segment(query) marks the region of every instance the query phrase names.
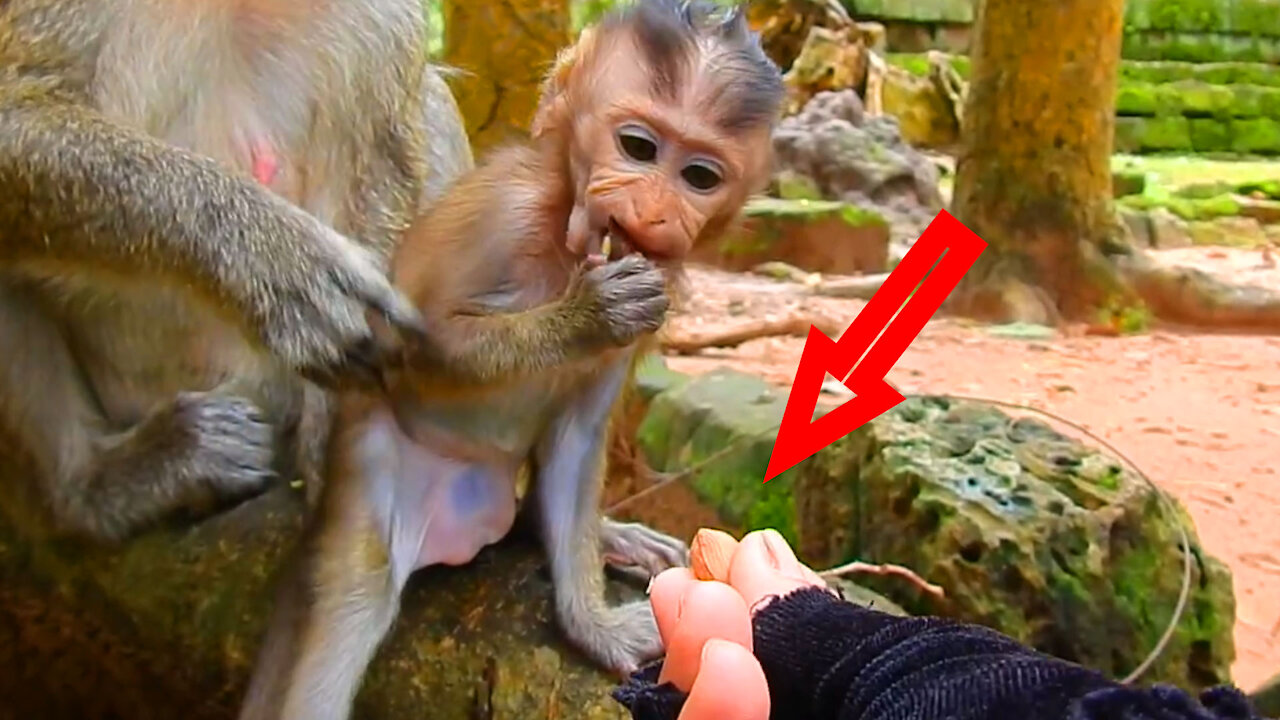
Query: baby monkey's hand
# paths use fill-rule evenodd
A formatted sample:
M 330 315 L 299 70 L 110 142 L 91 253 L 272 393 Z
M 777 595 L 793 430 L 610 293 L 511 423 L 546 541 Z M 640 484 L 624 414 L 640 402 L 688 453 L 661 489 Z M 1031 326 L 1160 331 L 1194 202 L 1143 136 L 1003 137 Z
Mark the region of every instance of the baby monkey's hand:
M 664 274 L 650 261 L 638 254 L 630 254 L 615 262 L 602 264 L 588 260 L 587 268 L 574 278 L 567 291 L 563 305 L 565 319 L 581 330 L 581 342 L 594 346 L 626 346 L 643 335 L 654 332 L 663 324 L 669 305 Z

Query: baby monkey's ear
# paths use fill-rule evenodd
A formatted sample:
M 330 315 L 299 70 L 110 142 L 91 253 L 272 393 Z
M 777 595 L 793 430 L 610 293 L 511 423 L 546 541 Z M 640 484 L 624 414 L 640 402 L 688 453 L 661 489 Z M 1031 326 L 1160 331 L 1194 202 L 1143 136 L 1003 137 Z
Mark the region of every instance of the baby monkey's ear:
M 531 127 L 532 138 L 538 139 L 550 130 L 566 126 L 570 119 L 568 109 L 571 105 L 569 95 L 582 66 L 593 51 L 597 41 L 597 28 L 589 27 L 581 32 L 577 41 L 571 46 L 560 51 L 554 64 L 542 83 L 539 101 Z

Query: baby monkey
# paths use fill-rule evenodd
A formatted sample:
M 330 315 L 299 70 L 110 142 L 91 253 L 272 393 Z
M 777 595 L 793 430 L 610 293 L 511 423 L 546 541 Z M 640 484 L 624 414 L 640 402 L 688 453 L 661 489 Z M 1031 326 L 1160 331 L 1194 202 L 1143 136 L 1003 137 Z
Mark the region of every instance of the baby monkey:
M 435 322 L 432 342 L 385 376 L 386 397 L 350 394 L 341 399 L 323 494 L 292 583 L 287 583 L 259 660 L 242 718 L 347 718 L 363 673 L 397 613 L 399 597 L 411 572 L 432 564 L 463 564 L 510 532 L 517 513 L 517 487 L 523 475 L 532 480 L 528 502 L 548 554 L 558 620 L 567 638 L 601 666 L 623 674 L 662 654 L 661 638 L 647 601 L 610 607 L 604 596 L 604 563 L 639 567 L 652 574 L 687 561 L 687 545 L 643 526 L 601 519 L 599 506 L 610 417 L 639 354 L 661 324 L 688 250 L 702 237 L 724 232 L 750 195 L 765 187 L 770 163 L 771 137 L 784 94 L 779 70 L 766 58 L 740 10 L 726 11 L 712 3 L 646 0 L 610 15 L 563 52 L 545 82 L 530 143 L 500 150 L 457 184 L 407 235 L 392 263 L 394 283 Z M 495 359 L 491 377 L 451 377 L 447 358 L 482 351 Z M 603 316 L 610 333 L 592 332 Z

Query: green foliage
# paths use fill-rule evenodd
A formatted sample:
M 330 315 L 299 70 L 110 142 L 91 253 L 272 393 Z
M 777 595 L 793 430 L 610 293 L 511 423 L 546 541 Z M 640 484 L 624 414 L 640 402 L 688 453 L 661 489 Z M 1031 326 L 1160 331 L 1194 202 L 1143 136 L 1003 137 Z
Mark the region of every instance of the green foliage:
M 427 43 L 428 51 L 432 58 L 439 58 L 443 51 L 444 31 L 443 4 L 442 0 L 426 0 L 425 4 Z
M 583 28 L 596 22 L 603 16 L 619 4 L 618 0 L 575 0 L 571 5 L 571 25 L 573 32 L 578 33 Z

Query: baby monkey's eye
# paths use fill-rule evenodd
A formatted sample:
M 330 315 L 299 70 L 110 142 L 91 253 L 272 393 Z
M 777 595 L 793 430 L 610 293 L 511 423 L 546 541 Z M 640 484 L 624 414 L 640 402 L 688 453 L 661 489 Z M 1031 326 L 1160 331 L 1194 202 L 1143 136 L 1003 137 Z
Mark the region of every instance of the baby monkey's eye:
M 719 186 L 723 180 L 722 173 L 718 166 L 708 160 L 693 160 L 681 169 L 681 176 L 693 189 L 703 192 L 707 192 Z
M 619 144 L 625 154 L 632 160 L 648 163 L 656 159 L 658 152 L 657 142 L 652 133 L 642 127 L 635 125 L 626 125 L 618 130 L 617 135 Z

